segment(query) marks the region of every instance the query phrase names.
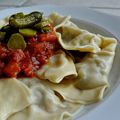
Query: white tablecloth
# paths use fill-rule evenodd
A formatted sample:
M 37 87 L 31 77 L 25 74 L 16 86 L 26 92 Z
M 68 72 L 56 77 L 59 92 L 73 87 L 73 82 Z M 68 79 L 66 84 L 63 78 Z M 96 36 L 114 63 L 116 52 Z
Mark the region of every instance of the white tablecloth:
M 51 5 L 50 4 L 55 5 L 68 6 L 72 6 L 70 5 L 75 6 L 86 6 L 96 10 L 110 14 L 117 15 L 115 16 L 120 16 L 120 0 L 27 0 L 29 1 L 24 4 L 27 5 L 33 5 L 40 4 L 42 5 L 47 4 Z
M 38 4 L 43 5 L 47 4 L 48 5 L 52 5 L 71 6 L 71 5 L 74 6 L 86 6 L 101 12 L 103 12 L 114 15 L 119 16 L 120 16 L 120 0 L 0 0 L 0 9 L 4 9 L 10 7 L 16 7 L 16 5 L 21 6 L 25 6 L 38 5 Z M 22 1 L 26 1 L 23 5 L 22 5 Z

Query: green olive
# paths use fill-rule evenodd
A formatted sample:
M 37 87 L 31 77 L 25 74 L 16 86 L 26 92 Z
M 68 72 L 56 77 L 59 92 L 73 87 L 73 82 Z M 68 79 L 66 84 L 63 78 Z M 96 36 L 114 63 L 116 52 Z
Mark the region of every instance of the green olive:
M 32 37 L 36 35 L 37 31 L 29 28 L 25 28 L 23 29 L 19 29 L 19 31 L 23 36 L 28 37 Z
M 19 33 L 16 33 L 12 34 L 7 44 L 8 48 L 16 50 L 16 49 L 20 49 L 24 50 L 26 47 L 26 43 L 23 36 Z
M 42 13 L 40 12 L 33 12 L 31 13 L 23 16 L 21 15 L 20 17 L 20 14 L 18 18 L 18 13 L 13 15 L 9 18 L 9 22 L 11 26 L 18 28 L 32 27 L 32 26 L 40 21 L 41 21 L 42 17 Z

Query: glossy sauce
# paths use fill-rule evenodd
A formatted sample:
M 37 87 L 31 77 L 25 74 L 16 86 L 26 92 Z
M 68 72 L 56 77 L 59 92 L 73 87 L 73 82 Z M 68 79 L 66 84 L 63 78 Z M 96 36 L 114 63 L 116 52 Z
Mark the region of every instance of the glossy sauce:
M 8 49 L 6 45 L 1 44 L 0 47 L 0 77 L 34 77 L 35 75 L 35 71 L 36 71 L 41 68 L 44 64 L 46 64 L 48 60 L 55 52 L 59 47 L 56 34 L 55 35 L 54 31 L 50 31 L 52 32 L 44 33 L 38 33 L 34 36 L 36 37 L 25 38 L 27 45 L 26 49 L 23 51 L 20 49 L 15 50 L 9 49 Z

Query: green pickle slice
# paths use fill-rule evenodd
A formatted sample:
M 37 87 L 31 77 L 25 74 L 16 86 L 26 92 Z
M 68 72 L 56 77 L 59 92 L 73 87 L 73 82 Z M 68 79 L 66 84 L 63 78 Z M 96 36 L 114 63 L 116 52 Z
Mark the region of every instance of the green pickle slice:
M 2 42 L 5 38 L 6 32 L 1 32 L 0 30 L 0 42 Z
M 34 25 L 36 29 L 39 29 L 47 26 L 51 23 L 47 20 L 44 20 Z
M 42 13 L 40 12 L 33 12 L 31 13 L 26 15 L 22 15 L 22 13 L 18 13 L 13 15 L 9 18 L 9 22 L 11 26 L 13 26 L 17 28 L 21 28 L 30 27 L 40 21 L 41 21 L 42 17 Z
M 12 34 L 7 44 L 8 48 L 16 50 L 16 49 L 20 49 L 24 50 L 26 47 L 26 43 L 23 36 L 19 33 L 16 33 Z
M 28 37 L 32 37 L 36 35 L 37 31 L 29 28 L 25 28 L 23 29 L 19 29 L 19 31 L 23 36 Z
M 42 32 L 43 33 L 50 32 L 50 26 L 49 28 L 50 22 L 47 18 L 47 20 L 43 20 L 40 22 L 34 25 L 35 29 L 36 29 Z

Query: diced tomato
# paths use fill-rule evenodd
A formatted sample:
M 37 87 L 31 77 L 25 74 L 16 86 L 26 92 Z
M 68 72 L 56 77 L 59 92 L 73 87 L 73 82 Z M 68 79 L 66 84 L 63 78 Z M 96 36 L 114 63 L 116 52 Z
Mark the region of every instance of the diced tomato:
M 33 37 L 28 38 L 27 42 L 28 40 L 28 43 L 36 43 L 37 41 L 38 34 L 37 36 L 37 34 Z
M 17 51 L 10 51 L 10 56 L 9 54 L 10 59 L 9 57 L 10 61 L 11 59 L 17 62 L 21 61 L 24 57 L 25 58 L 24 52 L 20 49 L 15 50 Z
M 3 69 L 5 65 L 3 61 L 0 60 L 0 77 L 1 77 L 3 73 Z
M 57 37 L 53 29 L 52 25 L 49 26 L 51 31 L 48 33 L 37 33 L 34 37 L 26 38 L 25 36 L 25 40 L 27 44 L 27 46 L 23 52 L 21 49 L 14 50 L 7 48 L 8 47 L 4 44 L 1 44 L 0 47 L 0 77 L 35 77 L 35 71 L 39 70 L 44 64 L 46 64 L 50 57 L 54 54 L 57 49 L 59 49 L 59 45 L 57 39 Z
M 51 55 L 52 57 L 54 46 L 48 42 L 45 42 L 45 41 L 41 43 L 35 45 L 34 50 L 33 56 L 37 57 L 36 58 L 36 61 L 37 59 L 40 63 L 40 65 L 42 65 L 46 63 L 47 60 Z
M 18 64 L 18 63 L 15 62 L 17 61 L 10 61 L 4 68 L 3 70 L 4 74 L 8 77 L 16 77 L 17 75 L 20 71 L 21 70 Z
M 53 42 L 57 41 L 57 37 L 54 32 L 50 32 L 50 33 L 45 34 L 47 33 L 43 34 L 38 34 L 38 40 L 42 42 L 45 41 L 49 42 Z
M 28 67 L 32 67 L 32 64 L 29 53 L 30 52 L 26 51 L 25 51 L 24 55 L 25 53 L 25 58 L 24 59 L 20 61 L 20 65 L 21 69 L 24 69 Z
M 4 47 L 0 45 L 0 56 L 4 51 L 5 53 L 5 48 Z
M 29 68 L 25 68 L 23 71 L 26 77 L 35 77 L 35 75 L 32 69 L 33 68 L 27 67 Z
M 40 67 L 40 62 L 35 58 L 37 57 L 32 56 L 34 57 L 31 57 L 32 64 L 33 66 L 33 70 L 35 71 L 39 69 Z
M 28 68 L 32 68 L 32 63 L 30 59 L 29 58 L 25 58 L 24 60 L 20 62 L 20 66 L 23 71 L 24 69 L 30 67 Z
M 46 56 L 42 55 L 40 56 L 36 56 L 36 58 L 39 62 L 40 64 L 39 65 L 40 67 L 39 68 L 47 62 L 48 58 Z
M 4 59 L 7 55 L 7 49 L 4 47 L 0 45 L 0 59 Z
M 33 67 L 32 64 L 29 52 L 26 50 L 25 52 L 24 50 L 25 57 L 26 55 L 25 59 L 23 59 L 20 63 L 20 65 L 21 69 L 26 77 L 34 77 L 34 75 L 32 67 Z
M 0 68 L 3 68 L 5 66 L 4 61 L 3 63 L 0 59 Z
M 48 52 L 50 53 L 48 54 L 51 54 L 50 50 L 51 52 L 53 48 L 54 50 L 54 46 L 48 42 L 45 42 L 44 40 L 44 42 L 36 44 L 34 47 L 34 54 L 40 53 L 38 54 L 44 54 Z

